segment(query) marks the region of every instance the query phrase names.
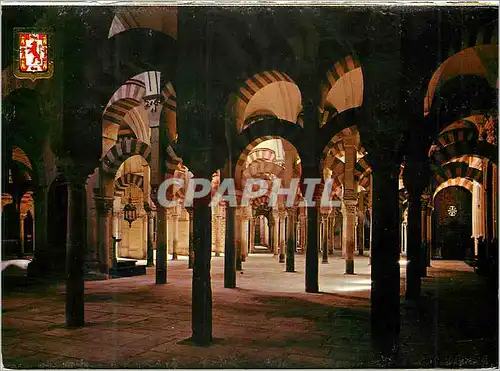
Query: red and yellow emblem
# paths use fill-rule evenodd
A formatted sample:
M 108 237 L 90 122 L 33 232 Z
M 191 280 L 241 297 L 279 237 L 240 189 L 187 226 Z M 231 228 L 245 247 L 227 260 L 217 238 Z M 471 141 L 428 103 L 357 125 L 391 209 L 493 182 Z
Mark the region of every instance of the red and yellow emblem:
M 50 57 L 50 33 L 43 31 L 21 29 L 17 29 L 15 33 L 14 53 L 15 63 L 14 74 L 17 78 L 34 80 L 40 78 L 50 78 L 53 73 L 53 62 Z

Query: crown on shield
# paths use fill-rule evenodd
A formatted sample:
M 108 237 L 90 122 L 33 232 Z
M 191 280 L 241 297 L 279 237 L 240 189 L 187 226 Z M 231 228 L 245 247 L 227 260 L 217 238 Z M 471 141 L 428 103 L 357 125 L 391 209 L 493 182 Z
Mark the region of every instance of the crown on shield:
M 13 70 L 14 76 L 20 79 L 29 79 L 33 81 L 37 79 L 46 78 L 50 78 L 53 74 L 54 69 L 53 54 L 53 35 L 50 30 L 34 28 L 14 28 L 14 66 Z

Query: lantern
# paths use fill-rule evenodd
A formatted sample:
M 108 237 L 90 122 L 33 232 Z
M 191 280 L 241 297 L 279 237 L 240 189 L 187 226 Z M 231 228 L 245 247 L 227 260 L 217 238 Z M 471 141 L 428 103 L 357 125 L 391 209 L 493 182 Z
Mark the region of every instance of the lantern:
M 129 228 L 131 228 L 131 223 L 137 219 L 137 210 L 135 206 L 132 202 L 132 199 L 130 194 L 128 203 L 125 205 L 124 210 L 124 218 L 129 224 Z

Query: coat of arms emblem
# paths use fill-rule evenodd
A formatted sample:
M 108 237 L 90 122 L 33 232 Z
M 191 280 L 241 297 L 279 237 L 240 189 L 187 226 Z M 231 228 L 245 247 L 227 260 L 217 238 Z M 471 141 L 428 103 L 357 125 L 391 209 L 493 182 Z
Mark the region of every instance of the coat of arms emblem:
M 14 74 L 17 78 L 34 80 L 40 78 L 50 78 L 53 73 L 53 62 L 51 56 L 51 34 L 47 31 L 27 29 L 16 29 L 14 33 Z

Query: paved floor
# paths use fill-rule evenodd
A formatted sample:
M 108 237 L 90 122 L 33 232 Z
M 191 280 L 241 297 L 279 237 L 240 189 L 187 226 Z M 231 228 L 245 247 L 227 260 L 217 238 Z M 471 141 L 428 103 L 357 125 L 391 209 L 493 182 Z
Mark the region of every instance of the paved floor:
M 27 286 L 2 292 L 2 354 L 4 366 L 11 368 L 85 368 L 90 367 L 151 368 L 266 368 L 279 367 L 310 368 L 381 367 L 385 366 L 410 367 L 487 367 L 496 362 L 497 344 L 496 327 L 497 308 L 487 298 L 484 282 L 464 264 L 457 262 L 434 262 L 429 277 L 425 279 L 422 300 L 417 304 L 402 303 L 402 324 L 400 349 L 392 364 L 371 351 L 369 331 L 369 311 L 370 269 L 367 258 L 356 258 L 356 276 L 343 276 L 344 260 L 333 257 L 328 264 L 320 264 L 320 294 L 304 294 L 304 256 L 297 256 L 297 273 L 283 273 L 284 266 L 267 254 L 253 254 L 244 265 L 244 271 L 238 274 L 238 289 L 223 289 L 223 258 L 213 258 L 212 271 L 214 344 L 209 347 L 195 347 L 185 340 L 191 336 L 191 274 L 186 261 L 169 262 L 168 285 L 154 285 L 154 267 L 146 276 L 86 282 L 85 310 L 86 326 L 79 329 L 64 329 L 64 285 Z M 404 265 L 402 265 L 402 293 L 404 285 Z

